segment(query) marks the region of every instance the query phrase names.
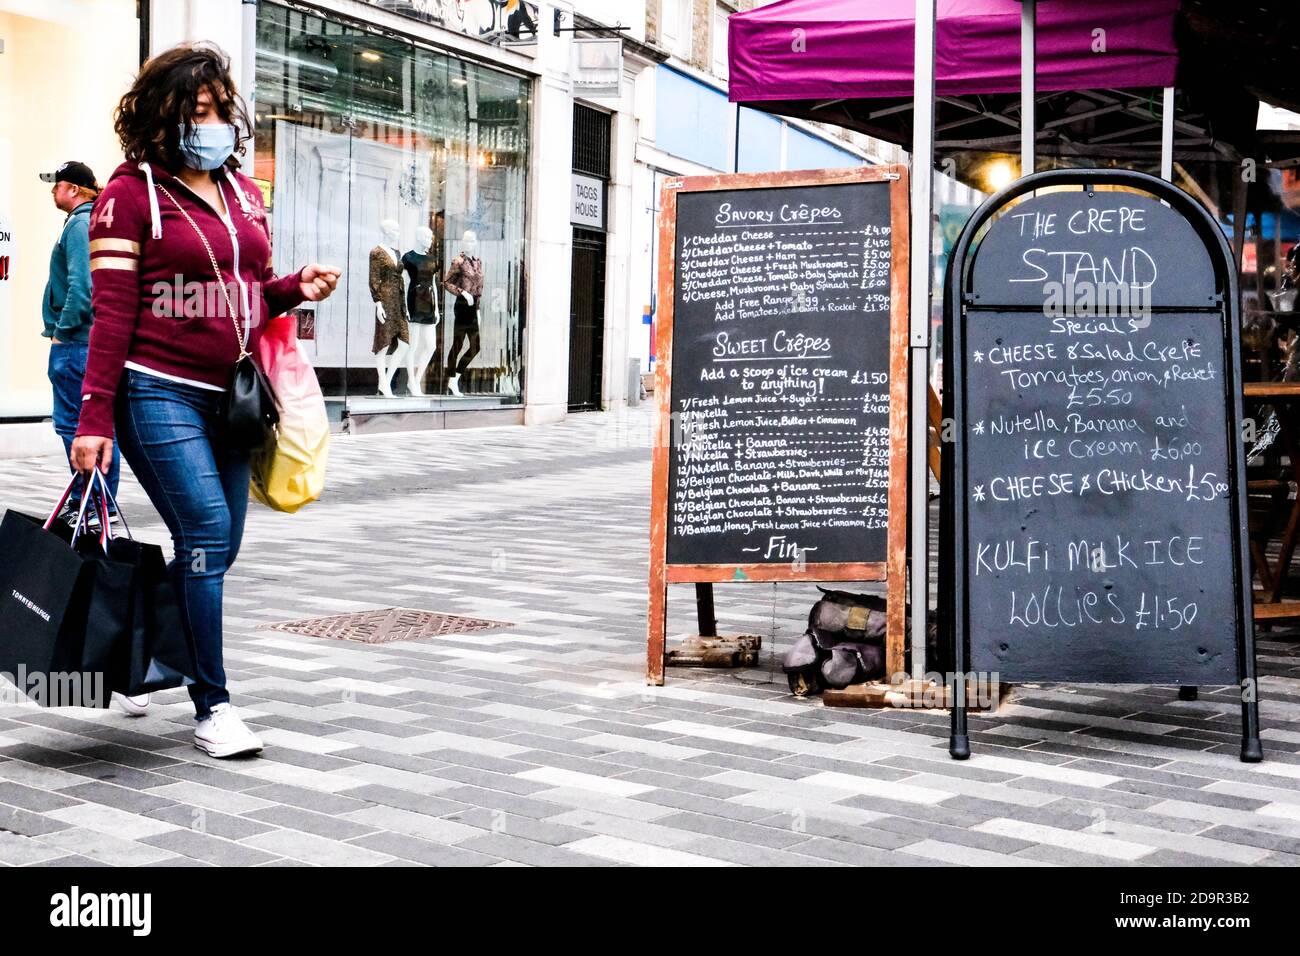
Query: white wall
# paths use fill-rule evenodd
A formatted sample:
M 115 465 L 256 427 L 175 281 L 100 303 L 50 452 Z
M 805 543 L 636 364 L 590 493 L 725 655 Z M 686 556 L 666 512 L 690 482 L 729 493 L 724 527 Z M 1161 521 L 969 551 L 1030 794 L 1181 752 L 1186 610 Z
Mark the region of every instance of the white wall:
M 646 8 L 646 0 L 576 0 L 573 4 L 574 11 L 608 26 L 621 25 L 631 27 L 623 34 L 640 41 L 645 40 Z M 542 12 L 548 31 L 552 23 L 549 12 Z M 546 7 L 546 0 L 541 0 L 541 6 Z M 572 26 L 566 20 L 565 26 Z
M 231 58 L 233 76 L 242 78 L 244 58 L 242 26 L 243 13 L 241 0 L 152 0 L 150 8 L 150 54 L 155 55 L 180 42 L 204 40 L 218 44 Z
M 569 75 L 570 34 L 552 35 L 549 9 L 544 8 L 539 29 L 536 63 L 542 72 L 533 89 L 533 130 L 529 196 L 530 218 L 528 315 L 525 336 L 525 424 L 559 421 L 567 414 L 569 321 L 572 232 L 568 221 L 572 164 L 572 99 Z
M 47 374 L 49 341 L 42 337 L 41 300 L 47 279 L 50 253 L 61 232 L 64 216 L 52 204 L 49 185 L 36 178 L 72 158 L 89 164 L 103 183 L 122 158 L 112 126 L 112 111 L 132 80 L 138 59 L 139 33 L 133 0 L 0 0 L 0 37 L 6 44 L 0 59 L 0 229 L 12 234 L 10 279 L 0 282 L 0 416 L 49 416 L 53 400 Z M 9 437 L 0 446 L 22 451 Z

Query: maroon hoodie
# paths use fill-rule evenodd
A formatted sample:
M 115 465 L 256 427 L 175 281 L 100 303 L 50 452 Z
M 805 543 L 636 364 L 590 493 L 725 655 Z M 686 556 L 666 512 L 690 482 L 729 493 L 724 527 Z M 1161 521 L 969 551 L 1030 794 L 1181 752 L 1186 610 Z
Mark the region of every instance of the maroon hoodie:
M 225 196 L 231 227 L 217 212 L 161 167 L 125 162 L 118 167 L 96 201 L 90 224 L 93 323 L 77 434 L 114 438 L 113 405 L 125 362 L 174 377 L 225 389 L 239 352 L 236 330 L 201 238 L 163 190 L 171 194 L 206 237 L 219 266 L 230 299 L 241 320 L 248 319 L 247 346 L 251 352 L 267 320 L 301 303 L 300 273 L 277 278 L 272 274 L 270 239 L 259 188 L 242 173 L 229 173 L 219 184 Z

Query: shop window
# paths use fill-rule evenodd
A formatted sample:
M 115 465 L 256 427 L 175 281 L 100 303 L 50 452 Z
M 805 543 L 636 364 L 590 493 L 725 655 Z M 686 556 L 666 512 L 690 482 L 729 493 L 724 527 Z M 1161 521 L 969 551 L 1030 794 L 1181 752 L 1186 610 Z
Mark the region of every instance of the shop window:
M 310 14 L 266 3 L 260 7 L 257 57 L 256 174 L 270 196 L 276 267 L 281 271 L 312 260 L 337 264 L 345 271 L 338 293 L 328 301 L 299 311 L 299 326 L 329 401 L 354 413 L 490 406 L 521 401 L 523 392 L 522 327 L 525 307 L 525 221 L 530 100 L 528 81 L 516 76 Z
M 662 0 L 660 25 L 662 45 L 669 53 L 683 60 L 689 61 L 691 57 L 691 0 Z

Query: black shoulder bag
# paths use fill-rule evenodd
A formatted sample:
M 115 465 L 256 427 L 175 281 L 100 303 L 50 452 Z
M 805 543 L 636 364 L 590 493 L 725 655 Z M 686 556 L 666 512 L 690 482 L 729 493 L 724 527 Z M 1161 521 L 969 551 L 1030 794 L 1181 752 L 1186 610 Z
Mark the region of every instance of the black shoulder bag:
M 223 441 L 227 447 L 237 450 L 256 450 L 275 438 L 275 427 L 279 421 L 277 402 L 268 381 L 247 348 L 241 325 L 216 258 L 208 239 L 187 212 L 165 187 L 158 183 L 157 188 L 172 202 L 195 231 L 204 246 L 233 322 L 240 352 L 232 371 L 228 388 L 223 397 L 221 416 L 224 424 Z

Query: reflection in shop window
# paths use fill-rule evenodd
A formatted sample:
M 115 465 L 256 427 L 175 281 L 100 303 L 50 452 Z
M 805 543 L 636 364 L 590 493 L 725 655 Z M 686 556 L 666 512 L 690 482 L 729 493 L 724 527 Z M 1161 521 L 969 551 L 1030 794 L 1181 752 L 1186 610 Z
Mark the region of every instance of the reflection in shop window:
M 299 327 L 328 398 L 357 412 L 519 403 L 523 390 L 522 335 L 525 290 L 525 226 L 530 87 L 523 78 L 274 4 L 263 4 L 259 11 L 256 110 L 256 175 L 269 193 L 277 271 L 308 261 L 336 262 L 345 270 L 338 295 L 300 312 Z M 453 267 L 468 284 L 447 281 Z

